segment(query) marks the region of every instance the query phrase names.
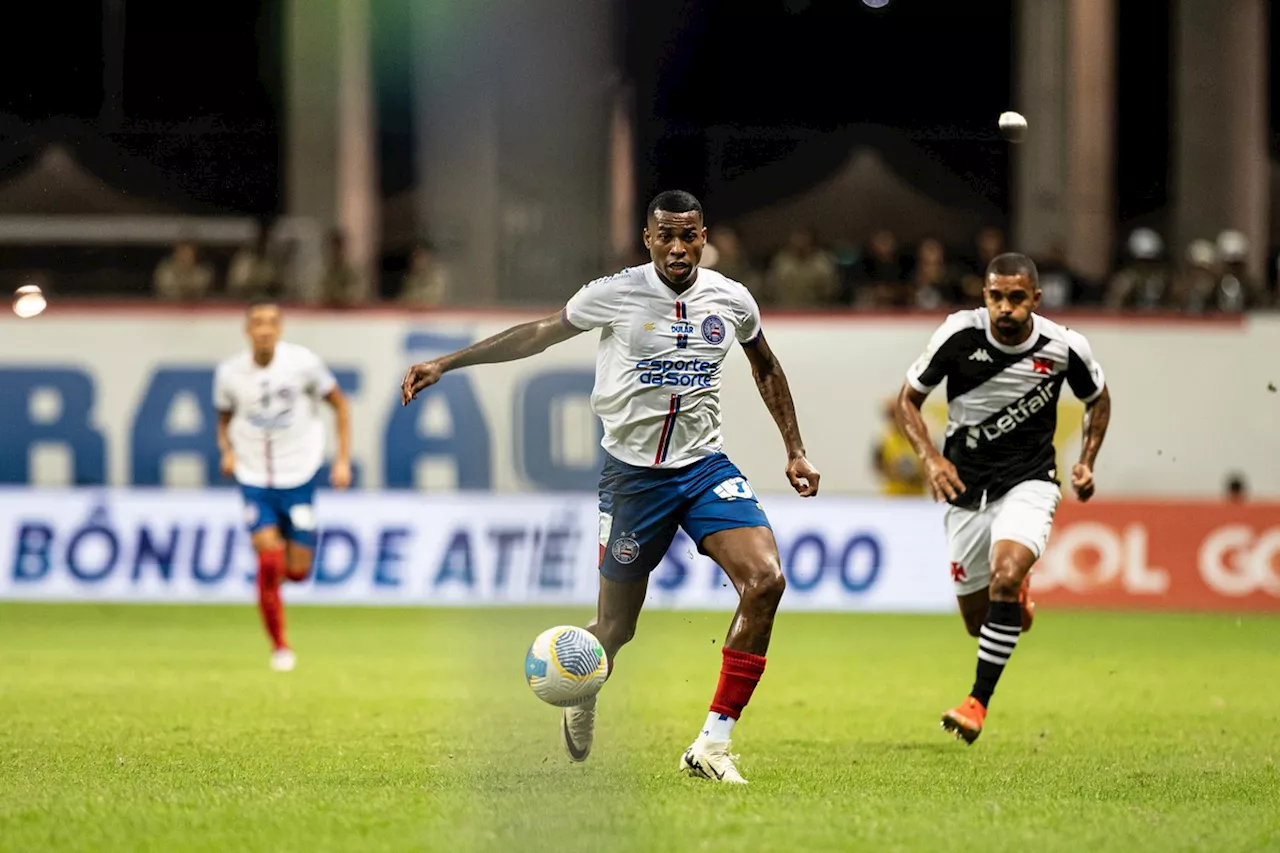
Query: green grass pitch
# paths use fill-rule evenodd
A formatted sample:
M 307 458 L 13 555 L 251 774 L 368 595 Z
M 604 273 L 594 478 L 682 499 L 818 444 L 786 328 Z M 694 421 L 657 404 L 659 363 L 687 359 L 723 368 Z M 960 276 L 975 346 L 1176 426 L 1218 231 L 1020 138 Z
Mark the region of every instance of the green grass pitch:
M 589 615 L 579 609 L 405 610 L 293 607 L 287 616 L 300 667 L 287 675 L 268 670 L 266 645 L 252 607 L 0 605 L 0 851 L 547 851 L 820 850 L 1073 851 L 1218 851 L 1280 849 L 1280 618 L 1070 614 L 1042 608 L 1035 628 L 1020 645 L 995 697 L 986 732 L 972 748 L 943 735 L 938 714 L 965 696 L 974 667 L 974 645 L 955 616 L 781 615 L 764 680 L 734 737 L 748 787 L 732 788 L 678 776 L 677 760 L 703 720 L 718 674 L 725 613 L 649 612 L 602 696 L 595 751 L 586 765 L 570 765 L 557 740 L 558 711 L 535 700 L 522 679 L 523 654 L 536 632 L 562 622 L 582 624 Z

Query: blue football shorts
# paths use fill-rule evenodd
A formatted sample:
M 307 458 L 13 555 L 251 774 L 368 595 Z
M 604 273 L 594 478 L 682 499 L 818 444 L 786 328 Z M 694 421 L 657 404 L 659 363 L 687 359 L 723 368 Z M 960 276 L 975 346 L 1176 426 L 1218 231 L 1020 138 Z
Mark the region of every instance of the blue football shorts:
M 280 489 L 241 485 L 246 524 L 250 532 L 254 533 L 266 527 L 277 527 L 285 540 L 314 550 L 317 539 L 317 526 L 313 503 L 315 490 L 315 479 L 297 487 Z
M 600 531 L 600 572 L 608 580 L 625 582 L 643 579 L 661 562 L 679 527 L 684 529 L 703 554 L 702 543 L 707 536 L 723 530 L 752 527 L 770 527 L 767 516 L 746 478 L 724 454 L 717 453 L 684 468 L 669 470 L 631 466 L 607 455 L 599 486 Z

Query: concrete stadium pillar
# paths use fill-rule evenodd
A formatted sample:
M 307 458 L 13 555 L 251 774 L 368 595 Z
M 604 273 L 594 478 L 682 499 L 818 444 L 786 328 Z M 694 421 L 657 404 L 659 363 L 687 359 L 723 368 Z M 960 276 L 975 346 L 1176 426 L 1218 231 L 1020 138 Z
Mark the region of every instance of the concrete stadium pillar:
M 346 233 L 348 257 L 371 296 L 378 266 L 378 239 L 380 200 L 373 84 L 370 54 L 371 27 L 368 0 L 285 0 L 285 85 L 287 102 L 285 135 L 285 206 L 288 216 L 312 219 L 323 229 L 339 227 Z
M 620 91 L 612 3 L 574 0 L 524 0 L 518 4 L 492 0 L 437 0 L 413 5 L 414 102 L 419 218 L 454 274 L 457 294 L 466 302 L 508 301 L 547 305 L 559 303 L 584 282 L 608 271 L 612 201 L 619 204 L 615 178 L 627 169 L 611 152 L 611 142 L 627 135 L 614 119 Z
M 496 293 L 499 245 L 498 81 L 494 39 L 494 3 L 489 0 L 444 0 L 440 2 L 412 4 L 414 121 L 416 138 L 417 216 L 451 270 L 454 288 L 449 301 L 464 304 L 491 303 Z
M 1268 13 L 1266 0 L 1178 0 L 1174 8 L 1175 106 L 1173 125 L 1173 248 L 1180 253 L 1194 238 L 1214 239 L 1223 229 L 1239 229 L 1250 241 L 1249 271 L 1254 275 L 1263 275 L 1269 232 L 1269 165 L 1267 147 L 1268 119 Z
M 1114 225 L 1114 145 L 1115 29 L 1114 0 L 1019 0 L 1017 11 L 1018 66 L 1015 75 L 1017 93 L 1012 107 L 1025 115 L 1029 124 L 1026 138 L 1014 153 L 1014 247 L 1035 256 L 1057 241 L 1064 243 L 1071 264 L 1087 276 L 1103 277 L 1109 268 Z

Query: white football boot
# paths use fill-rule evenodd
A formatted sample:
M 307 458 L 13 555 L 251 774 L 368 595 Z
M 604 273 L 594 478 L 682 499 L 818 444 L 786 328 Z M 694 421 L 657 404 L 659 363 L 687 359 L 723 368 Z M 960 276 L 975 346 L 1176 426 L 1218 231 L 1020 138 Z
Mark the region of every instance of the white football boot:
M 563 708 L 561 735 L 567 753 L 572 762 L 584 762 L 589 755 L 593 744 L 597 697 L 593 696 L 588 700 L 580 705 Z
M 710 741 L 699 737 L 684 753 L 680 761 L 679 769 L 692 777 L 734 784 L 748 784 L 747 780 L 741 776 L 734 763 L 739 756 L 729 753 L 730 741 Z
M 296 655 L 291 649 L 285 648 L 281 648 L 273 651 L 270 660 L 270 665 L 273 670 L 280 672 L 288 672 L 294 670 L 296 663 Z

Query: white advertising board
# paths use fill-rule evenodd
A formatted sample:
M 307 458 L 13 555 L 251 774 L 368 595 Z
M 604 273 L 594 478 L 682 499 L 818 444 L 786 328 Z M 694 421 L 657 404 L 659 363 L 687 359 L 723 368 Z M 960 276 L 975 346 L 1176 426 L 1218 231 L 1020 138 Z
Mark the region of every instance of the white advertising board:
M 354 455 L 361 487 L 512 493 L 591 492 L 599 469 L 598 425 L 588 409 L 596 336 L 588 333 L 525 361 L 458 371 L 409 410 L 399 406 L 399 383 L 408 364 L 489 335 L 535 315 L 516 313 L 297 312 L 286 318 L 286 337 L 323 355 L 347 389 L 353 403 Z M 210 385 L 215 363 L 244 345 L 239 311 L 65 310 L 54 308 L 36 320 L 0 319 L 0 433 L 0 482 L 42 485 L 201 486 L 217 481 Z M 1270 390 L 1280 384 L 1280 317 L 1214 322 L 1159 322 L 1100 317 L 1070 321 L 1089 338 L 1112 388 L 1115 415 L 1096 473 L 1101 496 L 1218 497 L 1228 471 L 1243 470 L 1257 495 L 1280 496 L 1280 395 Z M 827 494 L 871 494 L 877 489 L 870 450 L 882 427 L 882 402 L 897 392 L 906 368 L 922 349 L 940 317 L 765 317 L 765 331 L 788 374 L 810 459 L 822 470 Z M 781 441 L 754 387 L 745 357 L 735 351 L 723 371 L 726 451 L 764 495 L 787 491 Z M 1064 462 L 1078 453 L 1081 406 L 1064 391 L 1058 436 Z M 926 405 L 937 431 L 946 411 L 941 388 Z

